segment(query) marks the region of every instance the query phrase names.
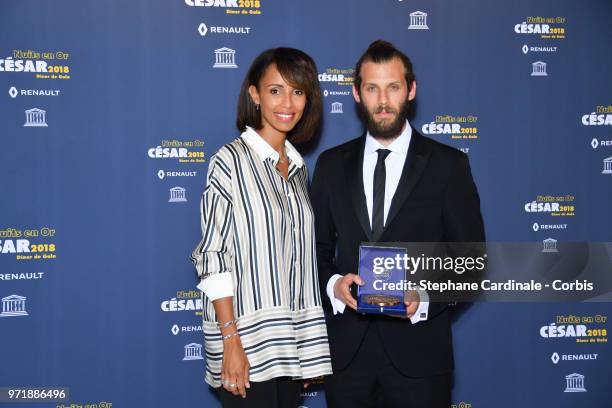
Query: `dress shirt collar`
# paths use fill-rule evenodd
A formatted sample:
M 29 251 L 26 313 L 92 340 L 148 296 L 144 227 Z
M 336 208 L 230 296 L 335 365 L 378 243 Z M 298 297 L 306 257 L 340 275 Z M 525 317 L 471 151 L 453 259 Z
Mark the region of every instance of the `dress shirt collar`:
M 408 150 L 411 139 L 412 133 L 412 129 L 410 124 L 406 119 L 406 123 L 404 129 L 401 133 L 392 143 L 387 146 L 382 145 L 379 141 L 377 141 L 368 131 L 366 135 L 365 148 L 364 155 L 373 154 L 379 149 L 385 149 L 389 150 L 393 153 L 399 154 L 404 156 L 407 155 Z
M 255 151 L 262 161 L 264 161 L 268 158 L 271 158 L 275 165 L 279 159 L 279 154 L 251 127 L 247 126 L 245 131 L 241 135 L 242 139 Z M 285 145 L 286 153 L 291 163 L 298 167 L 302 167 L 304 165 L 304 161 L 302 157 L 288 140 L 285 140 Z

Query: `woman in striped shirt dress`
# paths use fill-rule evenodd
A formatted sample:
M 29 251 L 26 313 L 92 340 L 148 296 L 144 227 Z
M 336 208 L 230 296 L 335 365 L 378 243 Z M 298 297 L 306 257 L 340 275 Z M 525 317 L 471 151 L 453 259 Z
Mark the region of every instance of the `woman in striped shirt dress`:
M 313 214 L 308 194 L 308 173 L 303 159 L 289 141 L 300 143 L 310 139 L 321 121 L 321 98 L 315 62 L 303 52 L 289 48 L 276 48 L 264 52 L 255 59 L 242 85 L 238 103 L 237 125 L 242 134 L 211 157 L 201 205 L 202 240 L 191 255 L 200 280 L 198 287 L 204 292 L 203 326 L 206 355 L 206 382 L 218 390 L 223 407 L 297 407 L 299 399 L 301 380 L 331 374 L 330 355 L 317 275 Z

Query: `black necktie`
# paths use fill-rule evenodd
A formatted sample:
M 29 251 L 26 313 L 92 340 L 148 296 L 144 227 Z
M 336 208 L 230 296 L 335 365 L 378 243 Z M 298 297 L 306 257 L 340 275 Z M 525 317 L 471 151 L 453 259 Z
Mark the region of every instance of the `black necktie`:
M 384 149 L 377 149 L 378 157 L 374 173 L 373 203 L 372 220 L 372 231 L 374 237 L 380 237 L 384 227 L 384 212 L 385 190 L 386 175 L 385 160 L 387 156 L 391 153 L 390 150 Z

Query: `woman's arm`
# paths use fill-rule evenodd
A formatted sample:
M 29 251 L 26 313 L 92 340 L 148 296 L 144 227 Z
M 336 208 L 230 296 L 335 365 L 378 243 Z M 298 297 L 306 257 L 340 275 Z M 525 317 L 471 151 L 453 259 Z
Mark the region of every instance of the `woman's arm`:
M 234 316 L 233 305 L 233 297 L 224 297 L 213 301 L 213 304 L 223 340 L 223 356 L 221 376 L 221 380 L 224 388 L 235 395 L 240 394 L 243 398 L 246 397 L 246 388 L 250 388 L 249 379 L 249 363 L 238 334 Z

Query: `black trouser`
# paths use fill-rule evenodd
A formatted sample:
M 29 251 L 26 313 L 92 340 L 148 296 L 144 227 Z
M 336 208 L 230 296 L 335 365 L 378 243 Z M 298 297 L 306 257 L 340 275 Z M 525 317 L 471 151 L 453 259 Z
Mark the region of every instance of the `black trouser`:
M 369 326 L 366 334 L 356 355 L 347 368 L 341 371 L 334 371 L 334 374 L 325 378 L 325 392 L 328 408 L 375 408 L 379 407 L 392 408 L 398 407 L 405 408 L 449 408 L 451 401 L 451 374 L 419 378 L 413 378 L 402 375 L 393 365 L 390 358 L 384 350 L 376 324 L 372 322 Z
M 294 381 L 288 378 L 276 378 L 262 382 L 250 382 L 250 388 L 246 390 L 246 398 L 243 398 L 239 395 L 235 396 L 231 393 L 222 387 L 218 388 L 218 394 L 223 408 L 240 408 L 244 407 L 253 408 L 294 408 L 298 407 L 300 399 L 300 393 L 303 386 L 303 382 L 298 380 Z

